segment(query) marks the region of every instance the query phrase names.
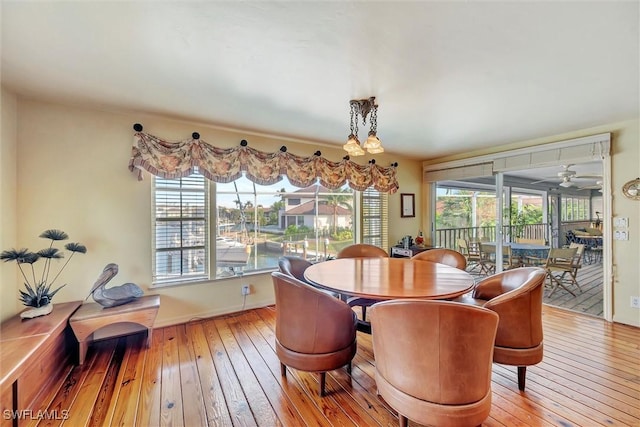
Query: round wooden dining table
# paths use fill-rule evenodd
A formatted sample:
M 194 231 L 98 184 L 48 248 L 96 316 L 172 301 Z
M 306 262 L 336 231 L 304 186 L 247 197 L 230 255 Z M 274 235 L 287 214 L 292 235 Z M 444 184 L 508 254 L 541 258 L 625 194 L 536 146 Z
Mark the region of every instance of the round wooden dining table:
M 362 297 L 381 300 L 407 298 L 432 299 L 450 299 L 455 298 L 471 290 L 475 284 L 472 276 L 466 272 L 446 265 L 427 261 L 414 260 L 409 258 L 344 258 L 317 263 L 307 268 L 304 274 L 305 279 L 318 287 L 345 295 Z

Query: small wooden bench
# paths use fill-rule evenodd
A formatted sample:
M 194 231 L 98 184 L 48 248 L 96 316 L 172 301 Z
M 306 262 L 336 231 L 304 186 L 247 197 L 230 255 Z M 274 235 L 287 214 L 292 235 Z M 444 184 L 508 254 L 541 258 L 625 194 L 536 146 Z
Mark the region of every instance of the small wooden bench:
M 94 333 L 102 328 L 119 323 L 134 323 L 143 326 L 147 331 L 147 348 L 150 344 L 152 335 L 152 328 L 160 306 L 160 295 L 147 295 L 139 298 L 129 303 L 109 308 L 105 308 L 96 303 L 83 304 L 70 318 L 69 323 L 79 343 L 79 364 L 83 365 L 89 344 L 94 341 Z M 100 338 L 109 338 L 133 333 L 120 330 L 113 332 L 108 331 Z

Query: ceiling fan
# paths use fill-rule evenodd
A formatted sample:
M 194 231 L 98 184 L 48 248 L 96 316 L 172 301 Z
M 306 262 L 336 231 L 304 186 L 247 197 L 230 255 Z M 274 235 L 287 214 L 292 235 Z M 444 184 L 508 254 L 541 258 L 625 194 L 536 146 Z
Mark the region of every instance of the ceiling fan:
M 579 190 L 589 190 L 596 189 L 602 192 L 602 187 L 603 181 L 599 180 L 595 182 L 597 183 L 593 185 L 591 185 L 579 187 Z
M 600 175 L 578 175 L 576 171 L 570 169 L 573 164 L 569 164 L 567 165 L 562 165 L 563 170 L 557 173 L 557 176 L 553 177 L 548 177 L 544 179 L 530 183 L 533 184 L 560 179 L 562 180 L 558 185 L 565 188 L 577 186 L 571 179 L 599 179 L 603 177 Z

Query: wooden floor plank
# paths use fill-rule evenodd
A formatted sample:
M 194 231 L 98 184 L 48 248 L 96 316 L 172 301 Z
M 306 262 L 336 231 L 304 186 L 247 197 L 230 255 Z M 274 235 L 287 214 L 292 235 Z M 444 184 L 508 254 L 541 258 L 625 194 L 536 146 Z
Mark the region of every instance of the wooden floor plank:
M 180 376 L 180 362 L 178 345 L 177 326 L 171 326 L 164 329 L 162 367 L 162 375 L 160 425 L 165 426 L 180 427 L 184 426 L 184 419 L 182 402 L 183 398 Z
M 251 361 L 250 366 L 257 380 L 281 422 L 285 425 L 306 424 L 293 402 L 292 398 L 282 387 L 273 371 L 265 362 L 265 358 L 260 354 L 242 326 L 238 321 L 241 317 L 226 318 L 227 326 L 233 334 L 238 346 L 238 350 L 241 350 L 246 359 Z
M 63 410 L 68 406 L 70 418 L 62 425 L 77 426 L 119 424 L 124 425 L 134 419 L 138 426 L 186 425 L 231 426 L 393 426 L 398 424 L 396 412 L 378 395 L 375 380 L 375 364 L 371 336 L 358 333 L 358 348 L 350 375 L 343 367 L 327 374 L 327 396 L 318 396 L 316 375 L 291 369 L 285 377 L 281 377 L 275 347 L 275 307 L 266 307 L 235 314 L 155 330 L 150 349 L 138 348 L 144 337 L 119 338 L 94 344 L 91 348 L 84 366 L 73 367 L 64 384 L 50 401 L 49 408 Z M 526 391 L 518 391 L 516 367 L 493 364 L 492 378 L 492 410 L 483 426 L 509 427 L 514 426 L 640 426 L 640 367 L 634 361 L 640 358 L 640 328 L 605 322 L 599 318 L 544 305 L 543 310 L 545 345 L 543 362 L 527 369 Z M 129 379 L 140 384 L 137 389 Z M 42 426 L 56 423 L 40 422 Z
M 192 337 L 193 348 L 199 376 L 207 422 L 209 426 L 231 427 L 233 425 L 226 402 L 208 345 L 206 336 L 201 322 L 187 324 L 187 334 Z
M 184 422 L 185 426 L 207 426 L 207 421 L 206 412 L 201 410 L 204 406 L 204 402 L 201 383 L 198 372 L 194 348 L 190 336 L 187 334 L 185 324 L 177 326 L 179 356 L 180 376 Z
M 137 409 L 139 405 L 139 399 L 141 394 L 142 378 L 147 352 L 143 350 L 143 341 L 142 336 L 132 335 L 125 338 L 127 356 L 121 370 L 124 374 L 116 385 L 120 389 L 117 393 L 118 397 L 109 425 L 114 426 L 129 427 L 136 424 Z
M 228 355 L 225 349 L 217 329 L 212 321 L 205 321 L 203 324 L 203 329 L 207 338 L 210 351 L 227 405 L 232 421 L 234 426 L 257 426 L 256 422 L 249 406 L 248 402 L 239 380 L 234 370 Z
M 220 318 L 213 321 L 228 355 L 237 377 L 246 395 L 249 396 L 248 403 L 258 425 L 268 427 L 280 424 L 280 420 L 277 414 L 272 407 L 265 393 L 239 347 L 225 319 Z
M 104 375 L 102 384 L 95 401 L 94 406 L 89 425 L 93 427 L 108 425 L 106 421 L 110 414 L 110 404 L 112 400 L 117 394 L 116 387 L 117 379 L 120 375 L 120 369 L 125 352 L 125 343 L 123 339 L 117 339 L 115 350 Z
M 301 420 L 304 425 L 328 425 L 329 421 L 321 412 L 310 395 L 303 389 L 295 376 L 290 375 L 286 377 L 282 377 L 280 369 L 280 364 L 274 350 L 260 332 L 257 326 L 261 319 L 253 312 L 242 319 L 246 319 L 250 322 L 241 325 L 255 350 L 248 348 L 250 353 L 255 357 L 261 358 L 265 365 L 288 399 L 295 408 Z M 243 341 L 243 352 L 247 343 Z
M 161 390 L 162 368 L 162 345 L 164 337 L 164 329 L 158 329 L 152 335 L 152 339 L 150 347 L 147 352 L 143 375 L 141 383 L 139 406 L 137 410 L 136 425 L 141 427 L 150 426 L 160 426 Z

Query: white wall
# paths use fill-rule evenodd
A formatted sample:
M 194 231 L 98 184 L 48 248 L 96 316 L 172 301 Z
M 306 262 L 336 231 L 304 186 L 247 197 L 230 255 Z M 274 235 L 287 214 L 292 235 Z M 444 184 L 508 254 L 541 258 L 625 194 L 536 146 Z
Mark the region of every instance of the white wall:
M 16 229 L 17 225 L 16 214 L 17 199 L 16 195 L 17 161 L 17 100 L 15 96 L 2 89 L 0 93 L 1 102 L 0 107 L 1 122 L 0 145 L 0 251 L 16 247 Z M 4 320 L 14 314 L 20 306 L 18 299 L 18 290 L 23 283 L 18 276 L 17 264 L 1 262 L 0 267 L 0 321 Z
M 300 142 L 294 142 L 217 129 L 205 125 L 129 113 L 117 113 L 45 103 L 18 97 L 17 159 L 18 171 L 18 241 L 20 246 L 39 249 L 43 241 L 37 237 L 44 229 L 58 228 L 68 232 L 71 241 L 79 241 L 87 246 L 89 253 L 74 258 L 61 277 L 68 284 L 56 297 L 54 302 L 83 300 L 106 264 L 112 262 L 119 264 L 119 274 L 109 283 L 116 286 L 125 282 L 135 282 L 147 292 L 161 294 L 161 308 L 155 325 L 160 326 L 200 317 L 237 311 L 242 308 L 241 283 L 253 284 L 253 294 L 248 297 L 246 308 L 274 303 L 272 283 L 269 274 L 245 276 L 241 279 L 228 279 L 200 284 L 148 290 L 151 279 L 151 180 L 148 176 L 140 183 L 127 167 L 130 156 L 134 122 L 143 123 L 145 131 L 169 140 L 187 139 L 195 130 L 200 133 L 201 139 L 213 145 L 223 147 L 237 146 L 241 139 L 247 139 L 251 147 L 272 152 L 284 145 L 294 154 L 311 155 L 320 148 L 324 157 L 337 161 L 346 154 L 341 150 Z M 379 165 L 387 165 L 393 161 L 399 162 L 398 174 L 402 192 L 420 193 L 420 163 L 384 153 L 375 157 Z M 401 235 L 417 233 L 417 221 L 406 221 L 399 218 L 399 194 L 390 196 L 391 242 L 395 242 Z M 372 157 L 365 156 L 355 160 L 365 163 Z

